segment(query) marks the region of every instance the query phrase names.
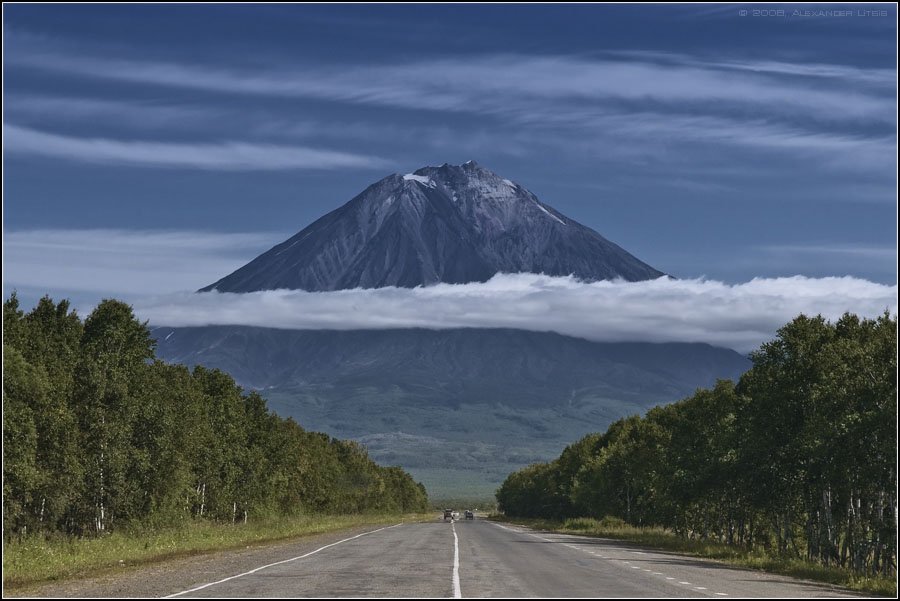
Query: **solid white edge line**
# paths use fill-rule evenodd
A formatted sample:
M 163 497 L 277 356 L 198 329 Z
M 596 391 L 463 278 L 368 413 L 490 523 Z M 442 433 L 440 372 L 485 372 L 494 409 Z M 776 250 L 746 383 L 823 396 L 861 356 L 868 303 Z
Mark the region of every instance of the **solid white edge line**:
M 459 552 L 458 537 L 455 528 L 455 523 L 451 522 L 454 538 L 454 556 L 452 580 L 453 592 L 453 598 L 462 598 L 459 575 Z
M 518 534 L 524 534 L 550 542 L 551 540 L 529 532 L 521 530 L 516 530 L 494 522 L 488 522 L 498 527 Z M 458 597 L 457 593 L 458 589 L 458 580 L 457 565 L 455 565 L 454 572 L 454 597 Z M 564 543 L 564 546 L 572 548 L 581 551 L 582 549 Z M 678 584 L 687 585 L 691 585 L 690 582 L 683 581 Z M 728 593 L 721 593 L 717 592 L 716 595 L 723 596 L 728 596 Z M 630 565 L 631 562 L 627 560 L 617 560 Z M 698 590 L 707 590 L 706 587 L 694 587 Z M 666 577 L 666 580 L 677 580 L 673 577 Z M 645 554 L 645 552 L 631 551 L 632 553 Z M 639 566 L 629 566 L 635 569 L 639 569 Z M 665 575 L 661 573 L 653 572 L 654 574 Z M 652 571 L 643 568 L 643 571 Z M 454 530 L 454 536 L 456 536 L 455 529 Z
M 506 526 L 502 526 L 494 522 L 488 522 L 496 526 L 517 534 L 526 534 L 533 537 L 552 542 L 548 539 L 523 530 L 515 530 Z M 571 545 L 563 545 L 579 551 L 583 550 Z M 638 553 L 642 555 L 646 555 L 646 553 L 642 551 L 631 551 L 631 553 Z M 626 559 L 619 559 L 623 563 L 632 563 Z M 727 593 L 715 593 L 724 597 L 728 597 Z M 666 576 L 666 580 L 674 580 L 676 579 L 670 576 Z M 639 566 L 629 566 L 634 569 L 643 569 Z M 685 584 L 690 585 L 690 582 L 680 582 L 677 584 Z M 697 590 L 706 590 L 703 586 Z M 456 536 L 456 530 L 453 531 L 453 536 Z M 645 573 L 651 570 L 644 569 Z M 664 574 L 659 573 L 661 577 Z M 453 577 L 457 577 L 455 573 Z M 654 572 L 655 575 L 658 572 Z
M 238 578 L 256 573 L 261 570 L 278 565 L 291 562 L 308 557 L 330 547 L 371 534 L 384 530 L 402 525 L 402 522 L 394 525 L 380 528 L 375 530 L 365 532 L 355 536 L 346 538 L 341 540 L 324 546 L 303 555 L 261 566 L 249 571 L 196 587 L 162 597 L 163 598 L 172 598 L 197 591 Z

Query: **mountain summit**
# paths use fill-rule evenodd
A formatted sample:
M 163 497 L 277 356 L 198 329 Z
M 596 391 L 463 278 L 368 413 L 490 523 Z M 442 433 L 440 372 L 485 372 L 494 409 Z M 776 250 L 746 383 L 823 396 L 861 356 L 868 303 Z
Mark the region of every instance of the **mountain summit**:
M 408 287 L 438 283 L 483 282 L 498 273 L 530 272 L 558 276 L 572 275 L 587 281 L 621 278 L 630 281 L 653 279 L 664 275 L 590 229 L 565 216 L 542 202 L 525 188 L 471 161 L 459 166 L 424 167 L 408 175 L 393 174 L 373 184 L 356 197 L 222 279 L 200 291 L 245 292 L 283 288 L 316 291 L 393 286 Z

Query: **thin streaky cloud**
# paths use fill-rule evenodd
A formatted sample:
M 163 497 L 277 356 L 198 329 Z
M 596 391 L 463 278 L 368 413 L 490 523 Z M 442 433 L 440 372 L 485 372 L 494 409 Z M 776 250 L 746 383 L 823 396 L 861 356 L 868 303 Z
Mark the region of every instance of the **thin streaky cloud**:
M 458 59 L 437 59 L 398 63 L 324 67 L 308 65 L 274 67 L 269 71 L 140 60 L 110 59 L 42 50 L 40 44 L 28 43 L 35 51 L 11 55 L 8 64 L 126 82 L 244 95 L 302 98 L 407 109 L 478 113 L 519 131 L 503 149 L 522 156 L 524 149 L 550 145 L 570 149 L 582 144 L 591 155 L 601 151 L 603 160 L 630 160 L 633 155 L 668 159 L 669 152 L 663 143 L 692 144 L 696 147 L 725 146 L 758 152 L 776 150 L 787 158 L 827 165 L 827 169 L 881 174 L 893 164 L 895 136 L 885 134 L 884 124 L 893 126 L 895 74 L 882 69 L 862 69 L 839 65 L 729 59 L 709 60 L 684 54 L 636 51 L 607 52 L 595 61 L 571 56 L 533 56 L 518 54 L 491 54 Z M 321 124 L 311 129 L 323 138 L 348 137 L 383 140 L 383 134 L 364 124 L 354 129 L 342 123 Z M 245 115 L 229 123 L 249 122 L 251 130 L 277 137 L 301 128 L 261 124 L 265 117 Z M 478 151 L 477 136 L 452 136 L 454 142 L 463 137 L 466 149 Z
M 710 60 L 679 53 L 651 51 L 620 50 L 622 51 L 605 51 L 603 55 L 627 58 L 645 61 L 656 61 L 673 64 L 722 70 L 746 71 L 763 74 L 810 77 L 828 80 L 838 80 L 845 84 L 863 84 L 876 86 L 891 91 L 896 84 L 896 71 L 882 68 L 862 68 L 851 66 L 809 62 L 797 63 L 769 60 L 748 61 L 744 60 Z
M 315 98 L 406 108 L 465 112 L 504 113 L 504 107 L 541 100 L 612 100 L 653 101 L 665 103 L 722 102 L 738 106 L 766 106 L 780 114 L 825 111 L 835 120 L 866 118 L 882 123 L 894 123 L 894 100 L 891 94 L 873 94 L 837 77 L 831 87 L 810 85 L 805 81 L 773 77 L 772 67 L 761 70 L 706 67 L 701 64 L 660 65 L 656 62 L 591 60 L 562 56 L 490 55 L 460 59 L 437 59 L 399 64 L 348 65 L 339 69 L 308 66 L 264 72 L 195 65 L 66 55 L 43 52 L 13 54 L 7 64 L 84 76 L 140 83 L 241 94 Z
M 210 118 L 236 125 L 231 136 L 252 138 L 252 143 L 195 144 L 130 141 L 63 136 L 29 128 L 29 115 L 40 117 L 45 109 L 66 104 L 64 99 L 45 99 L 25 113 L 24 123 L 8 123 L 7 132 L 13 128 L 13 143 L 25 138 L 24 145 L 8 145 L 6 150 L 87 162 L 230 170 L 316 168 L 366 166 L 362 154 L 317 154 L 315 158 L 294 156 L 289 149 L 308 142 L 345 145 L 358 141 L 380 143 L 387 139 L 439 149 L 453 148 L 472 156 L 494 151 L 511 157 L 549 150 L 581 156 L 602 155 L 605 160 L 626 163 L 636 158 L 653 159 L 671 166 L 672 157 L 665 146 L 671 144 L 778 152 L 791 160 L 806 160 L 829 165 L 833 171 L 863 172 L 881 177 L 893 163 L 894 139 L 887 137 L 872 137 L 806 129 L 756 120 L 741 120 L 718 116 L 698 116 L 640 112 L 627 113 L 578 109 L 543 114 L 527 111 L 509 115 L 511 123 L 504 127 L 460 129 L 442 125 L 408 126 L 399 123 L 358 121 L 290 119 L 263 111 L 237 114 L 233 110 L 208 108 L 145 107 L 128 102 L 106 101 L 76 102 L 69 112 L 53 113 L 65 121 L 89 123 L 99 117 L 141 131 L 152 129 L 157 133 L 197 126 L 201 119 Z M 371 167 L 387 166 L 388 162 L 372 156 L 368 162 Z M 6 116 L 22 120 L 23 114 L 13 105 Z M 681 177 L 698 167 L 678 168 Z M 504 144 L 497 146 L 496 137 L 501 136 Z M 241 150 L 249 147 L 254 153 Z
M 879 260 L 897 260 L 898 252 L 896 247 L 876 246 L 865 244 L 836 244 L 832 245 L 767 245 L 759 248 L 763 251 L 782 254 L 799 254 L 818 255 L 839 256 L 851 258 L 859 258 Z
M 286 237 L 285 233 L 263 232 L 232 233 L 174 230 L 83 229 L 77 230 L 50 229 L 4 231 L 3 247 L 5 260 L 3 276 L 5 288 L 18 287 L 48 291 L 57 290 L 104 293 L 126 296 L 156 294 L 196 289 L 205 281 L 213 281 L 234 270 Z
M 34 121 L 36 123 L 45 123 L 50 120 L 55 121 L 73 121 L 102 119 L 106 123 L 113 121 L 133 127 L 144 128 L 157 128 L 169 126 L 183 126 L 187 124 L 212 123 L 222 119 L 227 111 L 210 106 L 190 106 L 131 100 L 118 100 L 64 96 L 16 94 L 8 94 L 5 100 L 5 115 L 8 122 Z
M 8 154 L 33 155 L 86 163 L 164 168 L 181 168 L 234 171 L 308 169 L 381 168 L 390 163 L 382 158 L 301 146 L 284 146 L 233 141 L 214 143 L 178 143 L 137 140 L 117 140 L 105 138 L 82 138 L 55 134 L 4 123 L 4 151 Z
M 688 141 L 784 151 L 796 156 L 806 153 L 841 163 L 848 169 L 882 169 L 894 161 L 895 139 L 893 135 L 868 136 L 811 130 L 800 127 L 783 125 L 760 119 L 742 120 L 724 117 L 700 115 L 677 115 L 649 112 L 615 113 L 584 109 L 575 109 L 563 113 L 536 116 L 532 113 L 524 112 L 516 117 L 523 121 L 549 123 L 563 125 L 603 136 L 647 140 Z M 653 147 L 645 144 L 646 152 L 654 152 Z
M 848 153 L 854 158 L 848 168 L 882 168 L 890 158 L 893 139 L 815 131 L 757 120 L 741 120 L 718 116 L 682 115 L 644 112 L 604 111 L 574 108 L 561 113 L 557 111 L 546 113 L 530 110 L 510 113 L 509 117 L 518 127 L 511 125 L 501 130 L 505 144 L 500 150 L 508 154 L 522 154 L 516 148 L 549 145 L 564 149 L 579 143 L 572 140 L 590 130 L 594 137 L 586 141 L 588 147 L 614 147 L 619 154 L 627 152 L 622 145 L 624 139 L 635 139 L 644 154 L 652 154 L 656 149 L 646 141 L 697 142 L 813 153 L 819 156 L 830 153 Z M 455 147 L 477 152 L 496 148 L 495 131 L 477 130 L 464 131 L 443 125 L 413 126 L 386 122 L 292 119 L 262 111 L 255 113 L 212 106 L 194 107 L 123 101 L 60 97 L 26 97 L 10 98 L 6 118 L 29 121 L 29 117 L 70 121 L 88 121 L 102 117 L 138 129 L 193 126 L 205 121 L 240 123 L 244 133 L 282 140 L 288 138 L 380 141 L 387 138 L 422 143 L 435 148 Z
M 284 236 L 282 232 L 214 232 L 198 230 L 144 230 L 109 228 L 90 229 L 43 229 L 13 230 L 4 232 L 4 242 L 6 246 L 16 248 L 69 250 L 74 249 L 89 249 L 108 254 L 156 252 L 165 251 L 172 254 L 211 251 L 240 251 L 276 245 Z

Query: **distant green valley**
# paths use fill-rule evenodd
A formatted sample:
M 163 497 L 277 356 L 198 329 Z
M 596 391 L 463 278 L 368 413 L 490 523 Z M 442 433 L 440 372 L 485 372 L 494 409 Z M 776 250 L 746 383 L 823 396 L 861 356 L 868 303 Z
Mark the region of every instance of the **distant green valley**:
M 699 387 L 713 385 L 718 378 L 737 378 L 751 365 L 747 358 L 731 350 L 703 344 L 599 343 L 552 333 L 505 329 L 309 330 L 305 331 L 236 326 L 211 326 L 188 328 L 154 327 L 159 356 L 173 363 L 221 368 L 246 387 L 257 391 L 280 416 L 292 417 L 308 428 L 361 442 L 377 462 L 401 466 L 425 484 L 434 499 L 462 498 L 490 499 L 508 473 L 531 463 L 548 460 L 586 433 L 604 429 L 617 419 L 689 396 Z

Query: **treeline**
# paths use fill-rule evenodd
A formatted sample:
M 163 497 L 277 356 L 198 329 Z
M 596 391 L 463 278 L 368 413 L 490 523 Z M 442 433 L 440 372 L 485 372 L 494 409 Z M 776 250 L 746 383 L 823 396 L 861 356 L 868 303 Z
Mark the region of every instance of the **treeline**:
M 274 415 L 257 392 L 246 394 L 222 371 L 165 364 L 154 357 L 155 343 L 146 324 L 136 320 L 129 305 L 105 299 L 83 322 L 65 300 L 57 304 L 46 296 L 26 315 L 14 293 L 3 306 L 3 528 L 7 538 L 40 531 L 85 535 L 133 525 L 162 526 L 193 518 L 233 523 L 264 516 L 313 512 L 341 513 L 418 511 L 427 508 L 426 490 L 399 467 L 378 467 L 358 444 L 307 431 L 291 420 Z
M 591 434 L 565 449 L 559 458 L 549 463 L 532 465 L 510 475 L 496 494 L 500 507 L 507 515 L 553 519 L 613 516 L 635 526 L 660 526 L 687 538 L 707 539 L 751 549 L 761 547 L 774 554 L 846 567 L 861 575 L 897 574 L 897 320 L 886 313 L 874 321 L 847 314 L 834 323 L 801 315 L 778 331 L 776 338 L 751 355 L 752 367 L 736 384 L 720 380 L 712 390 L 698 390 L 691 398 L 613 423 L 604 434 Z

